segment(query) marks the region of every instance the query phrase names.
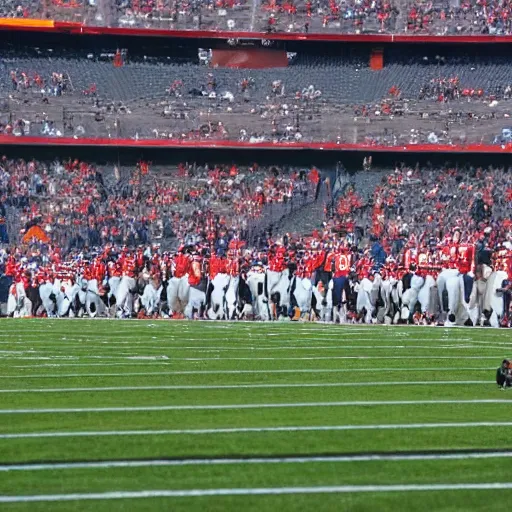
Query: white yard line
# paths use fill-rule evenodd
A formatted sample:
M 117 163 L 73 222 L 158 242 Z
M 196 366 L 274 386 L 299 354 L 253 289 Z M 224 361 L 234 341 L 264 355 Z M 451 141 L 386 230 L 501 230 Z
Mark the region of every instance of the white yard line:
M 408 405 L 462 405 L 505 404 L 512 403 L 512 400 L 502 399 L 477 399 L 457 400 L 453 399 L 439 400 L 402 400 L 380 401 L 349 401 L 315 402 L 277 403 L 239 404 L 172 405 L 150 406 L 99 407 L 71 408 L 48 408 L 26 409 L 0 409 L 0 415 L 33 414 L 64 414 L 87 413 L 111 413 L 165 411 L 208 410 L 233 410 L 291 408 L 311 408 L 334 407 L 380 407 Z
M 279 336 L 288 334 L 295 335 L 309 332 L 318 335 L 335 336 L 339 333 L 374 332 L 379 336 L 405 337 L 423 331 L 429 336 L 451 336 L 455 333 L 460 334 L 464 332 L 468 335 L 472 332 L 478 331 L 478 336 L 507 337 L 507 331 L 499 328 L 454 326 L 449 328 L 441 327 L 434 329 L 430 327 L 412 325 L 408 326 L 361 325 L 353 324 L 338 325 L 328 324 L 316 324 L 314 328 L 304 327 L 300 324 L 277 324 L 273 322 L 235 322 L 220 324 L 206 321 L 186 322 L 167 322 L 161 321 L 145 325 L 141 322 L 110 320 L 111 324 L 116 326 L 116 331 L 108 336 L 112 338 L 133 334 L 134 326 L 137 330 L 137 335 L 144 335 L 153 332 L 159 332 L 170 337 L 180 337 L 174 333 L 178 330 L 184 334 L 188 331 L 193 332 L 197 329 L 212 331 L 232 331 L 236 334 L 243 332 L 249 333 L 253 336 Z M 48 335 L 48 329 L 63 327 L 62 320 L 51 323 L 45 320 L 47 328 L 43 329 L 37 329 L 31 328 L 37 323 L 26 321 L 16 323 L 16 333 L 0 332 L 0 337 L 29 336 L 35 334 L 43 334 Z M 91 333 L 82 337 L 105 337 L 104 333 Z M 73 325 L 78 325 L 80 321 L 73 321 Z M 102 319 L 94 319 L 95 324 Z M 24 330 L 23 325 L 31 327 Z M 6 320 L 5 324 L 13 322 Z M 87 319 L 82 323 L 87 324 Z
M 44 343 L 32 342 L 7 343 L 3 345 L 19 345 L 11 350 L 1 350 L 0 355 L 33 353 L 38 354 L 52 352 L 60 353 L 64 350 L 79 350 L 88 351 L 101 349 L 120 350 L 132 350 L 136 349 L 149 350 L 163 350 L 204 352 L 227 351 L 279 351 L 302 350 L 328 350 L 374 348 L 422 348 L 427 349 L 438 348 L 483 348 L 488 349 L 501 348 L 500 342 L 495 342 L 496 347 L 485 342 L 474 342 L 463 340 L 458 343 L 454 342 L 458 340 L 445 340 L 426 345 L 418 345 L 419 342 L 427 342 L 428 340 L 422 339 L 412 340 L 408 339 L 392 340 L 379 340 L 385 343 L 395 342 L 395 344 L 384 345 L 380 344 L 365 345 L 352 343 L 357 342 L 380 342 L 375 338 L 365 338 L 367 339 L 349 340 L 351 344 L 339 344 L 343 340 L 331 340 L 338 344 L 322 345 L 315 344 L 310 340 L 305 339 L 292 341 L 297 345 L 290 345 L 286 343 L 268 345 L 268 342 L 253 344 L 242 343 L 238 344 L 232 340 L 226 340 L 227 344 L 217 345 L 210 343 L 204 343 L 204 345 L 175 345 L 163 339 L 161 343 L 149 342 L 111 343 L 107 342 L 95 344 L 89 344 L 85 342 L 59 344 L 54 341 Z M 31 345 L 37 346 L 37 350 L 33 348 L 22 350 L 22 348 Z M 194 341 L 189 339 L 185 340 L 182 339 L 178 341 Z M 320 340 L 324 343 L 330 340 Z M 476 344 L 482 343 L 481 347 Z
M 263 389 L 286 388 L 318 388 L 341 387 L 376 387 L 375 383 L 371 382 L 344 382 L 342 383 L 308 383 L 286 384 L 275 383 L 255 384 L 211 385 L 176 385 L 132 386 L 92 387 L 52 388 L 12 389 L 0 389 L 0 394 L 15 394 L 22 393 L 26 394 L 39 393 L 64 393 L 87 392 L 137 391 L 160 390 L 195 390 L 199 391 L 227 389 Z M 495 385 L 495 382 L 490 380 L 476 380 L 456 381 L 401 381 L 379 382 L 377 387 L 396 386 L 421 386 L 444 385 Z
M 323 343 L 327 342 L 360 341 L 392 341 L 415 342 L 419 341 L 436 343 L 447 342 L 456 342 L 479 343 L 481 341 L 470 338 L 457 338 L 453 337 L 441 338 L 411 338 L 407 336 L 387 336 L 376 332 L 374 336 L 369 337 L 347 336 L 326 337 L 320 336 L 309 338 L 297 336 L 297 332 L 289 332 L 293 339 L 284 340 L 275 338 L 269 335 L 257 335 L 248 333 L 243 337 L 233 336 L 222 338 L 208 337 L 206 341 L 205 338 L 190 338 L 185 334 L 181 336 L 172 336 L 162 335 L 158 337 L 154 336 L 147 340 L 126 339 L 121 341 L 102 334 L 100 340 L 94 340 L 94 336 L 80 338 L 54 337 L 49 340 L 35 339 L 28 339 L 22 335 L 18 335 L 19 341 L 11 341 L 15 334 L 10 335 L 10 341 L 0 341 L 0 345 L 24 345 L 32 343 L 45 345 L 56 344 L 60 347 L 65 345 L 82 346 L 87 341 L 87 346 L 98 345 L 148 345 L 153 344 L 171 346 L 171 343 L 187 341 L 205 343 L 207 347 L 209 343 L 229 342 L 235 345 L 239 342 L 255 341 L 257 344 L 260 340 L 274 345 L 307 342 Z M 492 337 L 496 342 L 505 341 L 506 338 L 496 340 L 496 336 Z M 155 340 L 159 340 L 158 344 Z
M 52 368 L 75 367 L 81 367 L 85 368 L 92 367 L 109 367 L 116 366 L 120 367 L 131 366 L 174 366 L 177 361 L 173 358 L 168 361 L 152 361 L 144 363 L 119 363 L 115 362 L 93 363 L 44 363 L 36 365 L 0 365 L 4 369 L 31 369 Z M 208 358 L 204 359 L 200 358 L 190 358 L 185 360 L 181 359 L 177 360 L 182 363 L 187 362 L 191 362 L 196 363 L 208 361 L 257 361 L 294 361 L 317 360 L 344 359 L 357 359 L 361 360 L 372 359 L 404 359 L 399 357 L 382 358 L 376 357 L 355 357 L 351 358 L 335 357 L 290 358 Z M 502 356 L 489 357 L 489 359 L 496 360 Z M 438 359 L 431 357 L 423 359 Z M 423 358 L 410 358 L 413 359 L 421 359 Z M 197 373 L 195 370 L 191 373 Z M 455 357 L 452 359 L 460 359 Z M 465 368 L 459 368 L 462 370 Z
M 503 357 L 503 353 L 491 356 L 426 356 L 422 355 L 400 356 L 384 356 L 376 355 L 354 356 L 322 356 L 300 357 L 238 357 L 180 358 L 169 356 L 96 356 L 78 357 L 75 359 L 98 359 L 105 360 L 105 363 L 47 363 L 51 366 L 79 366 L 83 367 L 92 366 L 110 366 L 112 361 L 124 360 L 143 359 L 154 364 L 171 364 L 175 362 L 187 363 L 188 362 L 203 362 L 240 361 L 303 361 L 326 360 L 432 360 L 493 360 L 499 363 Z M 55 360 L 60 361 L 63 359 L 50 357 L 41 357 L 37 358 L 33 357 L 23 358 L 18 357 L 8 358 L 0 358 L 1 359 L 13 361 L 22 360 Z M 34 365 L 0 365 L 6 368 L 39 368 L 43 366 L 41 363 Z
M 512 422 L 461 422 L 457 423 L 432 423 L 398 424 L 350 425 L 306 426 L 260 427 L 223 428 L 201 429 L 177 429 L 155 430 L 130 430 L 94 431 L 37 432 L 0 434 L 0 439 L 43 438 L 103 437 L 136 436 L 188 435 L 242 434 L 306 432 L 318 432 L 384 430 L 436 429 L 483 428 L 512 427 Z
M 204 352 L 245 351 L 258 351 L 327 350 L 364 349 L 424 349 L 428 350 L 437 349 L 445 350 L 450 349 L 484 349 L 488 350 L 495 349 L 503 349 L 500 343 L 478 345 L 474 342 L 464 342 L 464 344 L 454 344 L 420 345 L 410 342 L 410 344 L 376 345 L 334 345 L 320 346 L 312 344 L 307 344 L 294 346 L 258 345 L 208 346 L 175 346 L 163 343 L 159 344 L 124 345 L 114 346 L 109 344 L 93 345 L 86 345 L 82 343 L 75 345 L 45 345 L 43 350 L 28 349 L 24 350 L 0 350 L 0 355 L 16 355 L 37 354 L 62 353 L 63 349 L 76 351 L 81 350 L 90 353 L 99 349 L 116 351 L 123 350 L 163 350 Z M 405 340 L 408 344 L 410 340 Z
M 96 366 L 166 366 L 173 366 L 169 361 L 161 360 L 156 361 L 149 361 L 142 363 L 111 363 L 113 362 L 105 363 L 52 363 L 30 364 L 23 364 L 1 365 L 1 368 L 6 369 L 19 368 L 25 369 L 34 368 L 59 368 L 71 366 L 85 367 Z
M 44 368 L 76 367 L 87 367 L 106 366 L 111 367 L 115 366 L 119 367 L 136 366 L 172 366 L 171 362 L 163 360 L 153 361 L 139 362 L 124 362 L 118 363 L 114 362 L 102 363 L 45 363 L 34 365 L 33 364 L 27 365 L 0 365 L 4 369 L 21 369 Z
M 253 457 L 247 458 L 229 458 L 187 459 L 167 460 L 163 459 L 151 460 L 119 461 L 73 462 L 6 465 L 0 465 L 0 472 L 19 471 L 32 471 L 90 469 L 124 468 L 160 467 L 226 465 L 254 465 L 328 463 L 359 462 L 425 461 L 452 460 L 471 460 L 507 458 L 512 458 L 512 452 L 494 451 L 496 452 L 476 452 L 421 454 L 395 454 L 331 456 L 272 457 L 264 458 Z
M 512 489 L 512 483 L 470 483 L 448 484 L 418 484 L 384 485 L 334 486 L 300 487 L 241 488 L 194 489 L 178 490 L 117 491 L 113 492 L 93 493 L 59 494 L 15 496 L 0 496 L 0 503 L 52 502 L 94 500 L 137 499 L 224 496 L 275 495 L 326 494 L 354 493 L 409 492 L 468 490 L 505 490 Z
M 312 374 L 332 373 L 369 372 L 367 367 L 365 368 L 311 369 L 305 369 L 301 368 L 295 369 L 263 370 L 181 370 L 166 372 L 137 372 L 115 373 L 84 373 L 62 374 L 10 375 L 0 375 L 0 379 L 4 379 L 53 378 L 59 379 L 64 378 L 103 377 L 120 377 L 145 376 L 162 376 L 185 375 L 210 375 L 215 374 L 219 375 L 256 374 L 289 374 L 314 373 Z M 462 372 L 473 371 L 485 371 L 496 370 L 496 366 L 490 367 L 462 367 L 434 368 L 417 368 L 413 367 L 407 368 L 378 368 L 378 372 L 441 372 L 448 371 L 453 372 L 458 371 Z
M 167 347 L 164 345 L 152 347 L 95 347 L 79 348 L 85 352 L 80 354 L 71 347 L 66 347 L 65 351 L 57 347 L 48 347 L 48 350 L 5 351 L 0 354 L 0 359 L 41 359 L 67 359 L 71 360 L 90 359 L 112 359 L 145 357 L 149 359 L 161 359 L 165 357 L 158 354 L 140 355 L 133 351 L 155 351 L 169 353 L 173 351 L 188 350 L 192 347 Z M 214 355 L 226 352 L 259 352 L 263 351 L 272 352 L 282 352 L 302 351 L 313 352 L 317 351 L 370 350 L 399 350 L 403 352 L 409 350 L 413 351 L 422 350 L 430 352 L 434 350 L 457 352 L 464 349 L 465 353 L 469 350 L 490 351 L 503 351 L 503 347 L 496 345 L 439 345 L 435 346 L 423 345 L 355 345 L 324 347 L 307 346 L 295 347 L 269 347 L 195 348 L 191 351 L 201 354 L 214 354 L 210 357 L 202 359 L 219 359 Z M 197 356 L 180 357 L 169 355 L 173 359 L 186 361 L 197 358 Z M 230 356 L 224 359 L 231 359 Z M 250 358 L 254 360 L 255 356 Z

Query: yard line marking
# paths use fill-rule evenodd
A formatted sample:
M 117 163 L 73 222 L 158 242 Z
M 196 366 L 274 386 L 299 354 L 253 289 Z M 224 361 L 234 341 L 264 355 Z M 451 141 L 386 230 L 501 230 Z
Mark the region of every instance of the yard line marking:
M 54 388 L 0 389 L 0 394 L 21 393 L 53 393 L 86 392 L 135 391 L 160 390 L 199 390 L 232 389 L 251 389 L 294 388 L 351 387 L 366 387 L 375 386 L 374 382 L 346 382 L 342 383 L 296 383 L 284 384 L 276 383 L 254 384 L 212 385 L 165 385 L 143 386 L 128 386 L 94 387 Z M 488 380 L 456 380 L 454 381 L 399 381 L 379 382 L 378 386 L 400 386 L 463 385 L 494 385 L 496 381 Z
M 114 355 L 106 354 L 102 349 L 103 355 L 96 355 L 96 351 L 103 347 L 80 347 L 85 352 L 81 354 L 66 355 L 61 348 L 49 350 L 31 350 L 0 353 L 0 359 L 13 360 L 69 359 L 73 360 L 86 359 L 128 359 L 145 358 L 149 360 L 163 358 L 163 355 L 132 353 L 136 350 L 153 350 L 161 352 L 182 351 L 188 351 L 206 354 L 239 351 L 259 352 L 264 351 L 277 352 L 286 351 L 328 351 L 351 350 L 391 350 L 395 349 L 408 350 L 422 350 L 429 351 L 434 350 L 470 350 L 503 351 L 503 346 L 480 346 L 472 344 L 458 345 L 453 344 L 432 346 L 426 345 L 401 345 L 352 345 L 322 346 L 308 345 L 288 347 L 262 347 L 250 346 L 228 347 L 180 347 L 163 345 L 156 347 L 137 347 L 129 349 L 125 347 L 111 348 Z M 187 360 L 192 357 L 176 357 L 172 359 Z M 409 356 L 409 358 L 425 358 L 429 356 Z M 356 356 L 336 356 L 340 358 L 347 358 Z M 477 356 L 466 356 L 465 359 L 479 357 Z M 456 358 L 461 356 L 444 356 L 450 358 Z M 226 357 L 223 359 L 233 359 L 233 357 Z M 68 347 L 66 351 L 74 350 Z M 437 356 L 430 356 L 432 358 Z
M 356 360 L 381 359 L 389 359 L 393 360 L 408 359 L 461 359 L 458 357 L 396 357 L 365 356 L 341 357 L 332 356 L 332 357 L 301 357 L 281 358 L 232 358 L 170 358 L 167 360 L 155 361 L 151 361 L 147 363 L 113 363 L 109 362 L 99 363 L 46 363 L 35 365 L 0 365 L 3 369 L 22 369 L 45 368 L 78 367 L 84 368 L 93 367 L 106 367 L 117 366 L 121 367 L 128 366 L 173 366 L 177 363 L 193 363 L 211 361 L 306 361 L 329 360 Z M 484 359 L 501 360 L 502 354 L 501 355 L 486 357 L 479 357 L 474 359 Z M 464 359 L 471 359 L 471 357 L 464 357 Z
M 361 372 L 368 372 L 368 368 L 355 368 L 345 369 L 291 369 L 269 370 L 180 370 L 168 372 L 137 372 L 115 373 L 85 373 L 63 374 L 12 375 L 0 375 L 0 379 L 10 379 L 45 378 L 71 378 L 94 377 L 116 377 L 139 376 L 161 376 L 184 375 L 207 375 L 216 374 L 220 375 L 231 374 L 277 374 L 300 373 L 338 373 Z M 496 370 L 496 366 L 490 367 L 480 367 L 470 368 L 462 366 L 443 368 L 436 367 L 426 368 L 379 368 L 378 372 L 409 372 L 430 371 L 434 372 L 443 371 L 483 371 Z
M 330 486 L 250 488 L 228 488 L 206 489 L 126 491 L 120 491 L 96 493 L 55 494 L 41 495 L 9 496 L 0 496 L 0 503 L 53 502 L 91 500 L 138 499 L 191 497 L 220 496 L 276 495 L 318 494 L 363 493 L 400 492 L 471 490 L 503 490 L 512 489 L 512 482 L 502 483 L 469 483 L 447 484 L 422 484 L 376 485 Z
M 29 355 L 62 353 L 63 349 L 74 351 L 78 349 L 89 353 L 93 350 L 106 349 L 117 352 L 121 350 L 157 350 L 190 351 L 203 353 L 235 351 L 280 351 L 303 350 L 329 350 L 384 349 L 419 349 L 430 350 L 435 349 L 442 350 L 455 349 L 453 350 L 472 349 L 501 350 L 503 344 L 490 342 L 481 346 L 476 344 L 486 342 L 464 342 L 464 344 L 447 343 L 432 345 L 418 345 L 413 342 L 409 344 L 381 345 L 338 345 L 320 346 L 312 344 L 307 344 L 295 346 L 242 345 L 217 347 L 209 345 L 202 346 L 175 346 L 163 343 L 159 344 L 124 345 L 116 346 L 105 344 L 85 346 L 81 343 L 74 345 L 45 345 L 43 350 L 28 349 L 22 350 L 0 350 L 0 355 L 9 356 L 31 354 Z M 85 355 L 71 356 L 66 357 L 89 357 Z
M 305 361 L 328 360 L 440 360 L 461 360 L 461 356 L 424 356 L 420 355 L 412 356 L 391 356 L 370 355 L 366 356 L 322 356 L 300 357 L 234 357 L 186 358 L 180 358 L 164 356 L 144 357 L 148 363 L 137 363 L 138 365 L 153 364 L 163 364 L 167 365 L 177 362 L 185 363 L 190 362 L 201 362 L 210 361 L 214 362 L 227 361 Z M 94 356 L 75 357 L 77 359 L 102 359 L 107 360 L 103 363 L 46 363 L 34 365 L 0 365 L 5 368 L 40 368 L 44 364 L 61 367 L 70 366 L 80 367 L 99 366 L 112 366 L 110 361 L 125 360 L 142 359 L 142 356 L 114 356 L 110 357 Z M 503 353 L 490 356 L 464 356 L 463 360 L 494 360 L 499 362 L 503 357 Z M 1 359 L 14 361 L 21 360 L 47 360 L 62 361 L 56 357 L 20 358 L 21 357 L 9 358 L 0 358 Z M 125 366 L 121 362 L 116 366 Z
M 140 412 L 159 411 L 209 410 L 229 410 L 281 408 L 310 408 L 333 407 L 395 406 L 402 405 L 419 405 L 472 404 L 503 404 L 512 403 L 512 400 L 502 399 L 471 399 L 463 400 L 448 399 L 444 400 L 402 400 L 380 401 L 347 401 L 279 403 L 238 404 L 174 405 L 150 406 L 97 407 L 77 408 L 51 408 L 29 409 L 0 409 L 0 415 L 29 414 L 45 414 L 52 413 L 57 414 L 80 413 Z
M 171 362 L 163 360 L 157 360 L 159 361 L 137 362 L 127 362 L 117 363 L 115 362 L 103 363 L 46 363 L 35 365 L 0 365 L 3 369 L 10 368 L 24 369 L 37 368 L 47 368 L 68 367 L 70 366 L 77 367 L 114 366 L 118 366 L 122 367 L 129 366 L 172 366 Z
M 148 460 L 121 460 L 86 462 L 36 463 L 5 465 L 0 465 L 0 472 L 19 471 L 32 471 L 119 468 L 163 467 L 188 466 L 231 465 L 297 464 L 316 463 L 365 462 L 448 460 L 472 460 L 502 458 L 512 458 L 512 452 L 495 451 L 491 452 L 436 453 L 412 454 L 381 454 L 326 456 L 270 457 L 226 458 L 182 459 L 168 460 L 164 459 Z
M 308 327 L 302 328 L 302 324 L 297 325 L 285 324 L 278 324 L 271 322 L 246 322 L 242 321 L 234 322 L 226 322 L 222 325 L 207 321 L 197 321 L 192 325 L 187 321 L 178 322 L 174 321 L 170 324 L 164 321 L 151 324 L 146 324 L 141 321 L 135 323 L 109 319 L 81 319 L 84 324 L 96 323 L 100 320 L 109 321 L 116 324 L 117 332 L 112 336 L 119 336 L 133 332 L 135 326 L 140 334 L 149 332 L 148 328 L 164 328 L 161 330 L 169 332 L 168 325 L 180 325 L 183 330 L 194 331 L 196 326 L 204 330 L 246 331 L 253 330 L 248 326 L 257 326 L 261 331 L 252 335 L 265 335 L 269 334 L 278 335 L 289 332 L 310 332 L 320 335 L 324 333 L 351 332 L 365 331 L 369 332 L 376 327 L 372 325 L 338 324 L 330 324 L 316 323 L 314 328 Z M 26 334 L 35 333 L 48 334 L 47 329 L 34 329 L 30 327 L 44 322 L 47 326 L 57 328 L 62 321 L 60 327 L 65 327 L 65 322 L 60 319 L 56 322 L 52 322 L 46 319 L 38 322 L 31 322 L 25 318 L 22 325 L 18 321 L 16 334 Z M 430 327 L 413 325 L 403 326 L 394 326 L 378 325 L 379 329 L 385 334 L 406 336 L 415 331 L 434 332 Z M 463 326 L 454 326 L 450 327 L 441 327 L 434 330 L 440 333 L 446 333 L 454 330 L 458 332 L 481 330 L 483 336 L 504 335 L 499 328 L 474 326 L 470 328 Z M 6 333 L 1 333 L 0 337 L 6 337 L 11 335 Z M 99 333 L 90 333 L 96 337 L 103 335 Z M 15 323 L 8 320 L 2 320 L 6 323 Z M 27 326 L 26 331 L 22 326 Z
M 511 427 L 512 422 L 461 422 L 459 423 L 433 423 L 399 424 L 350 425 L 308 426 L 259 427 L 220 428 L 204 429 L 182 429 L 148 430 L 81 431 L 12 433 L 0 434 L 0 439 L 45 438 L 99 437 L 140 436 L 183 435 L 243 434 L 248 433 L 275 433 L 337 431 L 384 430 L 435 429 L 478 428 Z
M 21 368 L 26 369 L 48 367 L 83 367 L 106 366 L 141 366 L 162 365 L 167 366 L 182 362 L 230 361 L 294 361 L 317 360 L 336 360 L 359 359 L 373 359 L 376 357 L 380 359 L 460 359 L 456 356 L 381 356 L 317 356 L 295 357 L 187 357 L 189 358 L 167 356 L 156 356 L 152 357 L 134 356 L 127 356 L 125 357 L 102 357 L 108 362 L 78 362 L 68 363 L 59 361 L 70 359 L 62 359 L 46 357 L 36 358 L 40 360 L 51 360 L 56 362 L 36 364 L 2 364 L 1 366 L 5 368 Z M 500 359 L 502 354 L 494 356 L 488 356 L 474 357 L 474 359 Z M 128 361 L 137 360 L 144 360 L 147 362 L 111 362 L 111 359 L 124 359 Z M 35 358 L 17 358 L 15 359 L 29 360 Z M 76 356 L 74 360 L 80 360 L 81 356 Z M 100 357 L 88 356 L 86 357 L 98 359 Z M 463 358 L 466 359 L 472 359 L 471 355 Z
M 282 340 L 266 339 L 265 343 L 273 344 L 264 348 L 259 345 L 254 347 L 260 349 L 275 349 L 286 350 L 294 348 L 302 349 L 311 346 L 309 342 L 325 343 L 330 341 L 339 343 L 345 341 L 377 342 L 380 340 L 385 342 L 400 341 L 414 343 L 418 342 L 445 343 L 461 342 L 468 343 L 504 344 L 499 340 L 494 339 L 487 342 L 465 338 L 413 338 L 398 336 L 387 338 L 380 333 L 376 333 L 374 337 L 365 338 L 339 337 L 327 339 L 307 338 L 302 337 L 292 340 Z M 159 347 L 163 346 L 174 349 L 193 350 L 201 349 L 202 345 L 192 346 L 173 346 L 172 342 L 183 341 L 183 337 L 166 337 L 157 343 L 154 338 L 146 341 L 131 340 L 127 341 L 119 341 L 105 340 L 91 341 L 89 346 L 114 347 L 121 346 L 118 348 L 134 345 L 144 347 L 152 346 Z M 43 344 L 45 348 L 54 347 L 72 347 L 83 348 L 83 342 L 89 338 L 84 337 L 74 340 L 69 338 L 60 340 L 52 339 L 50 344 L 44 340 L 0 341 L 0 345 L 14 345 Z M 236 345 L 238 340 L 248 342 L 247 338 L 230 337 L 222 339 L 212 338 L 208 341 L 233 343 L 233 347 L 212 347 L 217 350 L 233 350 L 247 348 L 247 345 Z M 204 338 L 187 338 L 187 341 L 197 341 L 205 344 L 203 348 L 212 348 Z M 288 344 L 308 341 L 308 345 L 293 346 Z M 336 348 L 336 346 L 317 347 L 320 348 Z M 296 336 L 296 331 L 288 334 Z M 251 341 L 259 342 L 259 338 Z M 340 345 L 341 349 L 346 345 Z M 248 337 L 253 339 L 254 335 Z

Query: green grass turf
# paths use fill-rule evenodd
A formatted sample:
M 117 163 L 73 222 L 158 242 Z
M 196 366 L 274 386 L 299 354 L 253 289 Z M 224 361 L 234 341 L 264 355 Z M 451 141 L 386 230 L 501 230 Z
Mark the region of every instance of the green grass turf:
M 257 324 L 195 323 L 154 321 L 18 320 L 0 322 L 0 409 L 32 409 L 243 404 L 289 404 L 356 401 L 499 400 L 506 403 L 365 405 L 207 410 L 181 410 L 0 414 L 0 434 L 60 432 L 205 429 L 259 427 L 346 425 L 400 425 L 429 423 L 512 422 L 511 394 L 499 391 L 493 383 L 495 370 L 503 357 L 512 355 L 512 335 L 506 330 L 419 328 L 372 326 L 334 326 L 281 323 Z M 509 457 L 473 460 L 389 461 L 212 465 L 130 468 L 98 468 L 0 472 L 0 495 L 60 494 L 167 489 L 199 489 L 354 485 L 512 482 L 508 472 Z M 149 436 L 26 438 L 0 439 L 0 464 L 21 462 L 193 457 L 219 457 L 456 450 L 511 449 L 512 427 L 426 428 L 415 429 L 288 432 L 256 432 L 194 435 L 181 433 Z M 401 492 L 269 496 L 172 498 L 0 504 L 0 510 L 174 510 L 391 510 L 506 510 L 512 491 L 461 490 L 457 491 Z M 127 389 L 75 391 L 71 388 L 138 387 L 148 386 L 186 386 L 192 389 Z M 317 387 L 276 387 L 314 383 Z M 206 389 L 201 386 L 236 386 L 231 388 Z M 439 383 L 419 386 L 414 381 Z M 480 381 L 464 385 L 455 381 Z M 327 386 L 340 383 L 363 385 Z M 252 388 L 243 385 L 277 386 Z

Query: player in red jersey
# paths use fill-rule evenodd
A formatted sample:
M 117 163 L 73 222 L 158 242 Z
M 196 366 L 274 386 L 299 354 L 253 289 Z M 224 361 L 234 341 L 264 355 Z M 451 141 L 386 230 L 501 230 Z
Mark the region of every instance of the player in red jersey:
M 209 273 L 210 281 L 213 281 L 217 274 L 226 273 L 226 259 L 219 255 L 212 254 L 210 258 L 209 265 Z
M 454 233 L 452 246 L 451 247 L 450 253 L 460 274 L 462 277 L 464 285 L 464 299 L 466 303 L 469 303 L 474 281 L 475 259 L 475 248 L 473 244 L 465 243 L 461 243 L 461 233 L 460 229 L 456 229 Z
M 190 269 L 191 259 L 189 255 L 184 253 L 183 249 L 174 257 L 174 277 L 181 278 L 188 274 Z
M 275 245 L 269 253 L 268 260 L 269 270 L 276 272 L 281 272 L 285 270 L 286 266 L 285 257 L 286 251 L 284 247 L 280 245 Z
M 352 261 L 352 254 L 348 247 L 340 247 L 337 251 L 334 256 L 333 288 L 333 307 L 339 311 L 344 302 L 344 291 L 345 293 L 345 299 L 348 292 L 348 276 L 350 272 Z
M 136 276 L 136 264 L 135 257 L 131 256 L 128 256 L 124 259 L 122 269 L 123 275 L 128 277 L 135 278 Z
M 356 266 L 356 272 L 360 280 L 361 279 L 365 278 L 370 279 L 372 275 L 373 264 L 370 258 L 366 255 L 357 261 Z
M 410 268 L 412 264 L 413 265 L 417 266 L 418 262 L 418 251 L 416 247 L 410 247 L 405 250 L 403 260 L 403 267 L 407 272 Z
M 239 276 L 240 272 L 240 259 L 237 254 L 235 250 L 228 250 L 228 256 L 226 264 L 226 271 L 231 277 L 235 277 Z
M 332 276 L 332 269 L 333 271 L 335 253 L 330 248 L 326 246 L 317 252 L 315 264 L 315 286 L 321 281 L 326 289 Z
M 190 265 L 190 271 L 188 277 L 188 282 L 191 287 L 197 287 L 200 285 L 202 277 L 202 259 L 201 255 L 196 252 L 192 255 L 192 259 Z

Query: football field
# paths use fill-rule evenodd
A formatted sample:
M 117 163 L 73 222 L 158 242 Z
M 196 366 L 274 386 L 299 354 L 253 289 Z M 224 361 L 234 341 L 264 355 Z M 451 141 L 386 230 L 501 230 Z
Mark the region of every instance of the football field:
M 504 357 L 512 356 L 512 334 L 510 330 L 368 326 L 334 326 L 303 323 L 235 323 L 160 321 L 42 320 L 2 320 L 0 334 L 0 511 L 7 511 L 236 511 L 409 511 L 509 510 L 512 499 L 512 392 L 498 390 L 494 373 Z

